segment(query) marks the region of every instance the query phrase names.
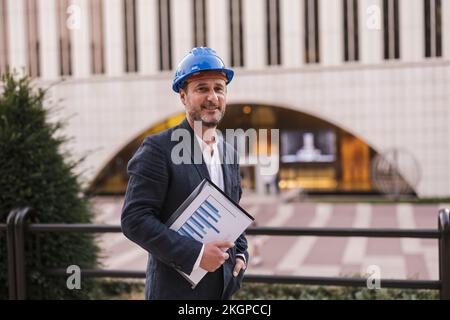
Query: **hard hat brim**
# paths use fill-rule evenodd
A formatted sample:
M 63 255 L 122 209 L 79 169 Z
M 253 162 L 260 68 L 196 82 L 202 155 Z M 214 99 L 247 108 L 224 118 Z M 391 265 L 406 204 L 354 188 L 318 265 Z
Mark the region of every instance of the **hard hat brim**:
M 177 81 L 173 83 L 172 89 L 178 94 L 180 90 L 183 85 L 188 78 L 195 74 L 208 71 L 208 72 L 213 71 L 221 72 L 225 74 L 226 78 L 227 79 L 226 84 L 230 83 L 233 78 L 234 74 L 234 71 L 230 69 L 224 68 L 212 68 L 214 69 L 201 70 L 199 71 L 197 70 L 190 72 L 183 76 L 178 79 L 177 80 Z

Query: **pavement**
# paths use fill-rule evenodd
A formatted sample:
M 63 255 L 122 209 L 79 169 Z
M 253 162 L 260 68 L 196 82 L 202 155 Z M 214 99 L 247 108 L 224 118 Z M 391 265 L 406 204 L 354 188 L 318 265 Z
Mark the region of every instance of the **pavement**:
M 253 274 L 299 275 L 306 276 L 341 276 L 364 275 L 371 272 L 374 265 L 379 269 L 381 278 L 404 279 L 438 280 L 438 242 L 434 239 L 335 237 L 325 237 L 305 236 L 297 237 L 265 236 L 247 236 L 249 242 L 250 262 L 247 272 Z M 258 226 L 282 227 L 389 228 L 411 229 L 418 228 L 436 229 L 438 210 L 445 207 L 450 208 L 450 204 L 420 204 L 400 203 L 382 204 L 360 203 L 345 203 L 329 201 L 321 202 L 319 197 L 313 200 L 295 198 L 287 192 L 278 196 L 249 194 L 245 193 L 240 204 L 254 216 Z M 98 243 L 101 248 L 101 264 L 104 269 L 146 270 L 147 252 L 137 245 L 127 239 L 121 233 L 111 233 L 98 236 Z M 92 202 L 96 223 L 119 224 L 123 200 L 122 196 L 95 197 Z

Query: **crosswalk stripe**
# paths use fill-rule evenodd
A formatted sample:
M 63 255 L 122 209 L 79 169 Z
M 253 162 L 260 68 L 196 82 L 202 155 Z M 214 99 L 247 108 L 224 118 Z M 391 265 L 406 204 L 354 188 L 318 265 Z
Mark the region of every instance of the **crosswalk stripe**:
M 293 209 L 293 205 L 291 204 L 282 204 L 278 207 L 276 215 L 268 221 L 265 225 L 268 227 L 277 227 L 285 225 L 287 221 L 291 218 L 294 212 Z
M 435 280 L 439 279 L 439 257 L 438 253 L 437 246 L 435 247 L 429 247 L 425 248 L 423 252 L 424 256 L 425 263 L 428 271 L 429 279 Z
M 413 208 L 411 204 L 398 204 L 396 207 L 396 211 L 397 221 L 400 228 L 415 229 L 416 225 L 414 216 L 413 212 Z M 400 238 L 401 244 L 402 252 L 408 254 L 418 254 L 422 253 L 422 248 L 421 244 L 420 239 L 410 238 Z
M 120 223 L 120 219 L 121 211 L 120 205 L 116 203 L 105 203 L 101 205 L 101 209 L 102 213 L 98 215 L 95 216 L 94 219 L 97 223 L 109 223 L 107 224 L 116 223 Z
M 280 204 L 276 210 L 276 214 L 268 221 L 264 225 L 264 226 L 271 227 L 278 227 L 285 226 L 288 220 L 291 219 L 294 213 L 294 206 L 291 204 Z M 258 243 L 258 246 L 263 246 L 265 242 L 269 240 L 271 236 L 256 236 L 251 238 L 250 242 L 257 243 Z
M 115 233 L 113 234 L 104 234 L 103 236 L 99 237 L 99 242 L 102 248 L 102 249 L 107 250 L 114 248 L 118 245 L 127 241 L 126 237 L 121 233 Z
M 303 265 L 297 270 L 293 273 L 294 275 L 301 276 L 316 276 L 331 277 L 335 277 L 340 275 L 340 271 L 341 269 L 339 265 Z
M 381 279 L 407 279 L 406 268 L 406 262 L 404 256 L 392 256 L 374 255 L 365 257 L 362 263 L 361 268 L 361 273 L 363 274 L 370 273 L 369 266 L 377 266 L 380 271 L 380 275 L 379 273 Z
M 368 238 L 350 237 L 345 248 L 342 260 L 342 263 L 347 264 L 359 264 L 363 261 L 366 251 L 367 244 Z M 371 223 L 372 217 L 372 206 L 368 204 L 357 204 L 356 209 L 356 213 L 354 221 L 352 227 L 357 228 L 369 228 Z
M 284 271 L 293 271 L 298 269 L 306 258 L 313 246 L 317 239 L 317 237 L 300 237 L 287 251 L 283 258 L 276 267 L 277 270 Z M 327 204 L 322 204 L 318 203 L 316 207 L 315 217 L 314 218 L 309 225 L 309 227 L 317 227 L 317 228 L 326 226 L 332 214 L 333 205 Z
M 422 257 L 428 272 L 427 279 L 438 279 L 438 260 L 437 241 L 422 241 L 418 239 L 400 238 L 402 251 L 395 255 L 384 254 L 372 255 L 367 255 L 368 238 L 360 237 L 348 238 L 341 258 L 334 263 L 314 265 L 309 264 L 305 265 L 306 260 L 312 252 L 319 237 L 306 236 L 290 239 L 291 247 L 277 248 L 283 256 L 276 262 L 266 262 L 259 266 L 249 266 L 248 273 L 261 274 L 281 274 L 338 276 L 343 265 L 352 265 L 352 270 L 356 267 L 363 273 L 369 264 L 379 265 L 382 269 L 382 278 L 400 278 L 408 276 L 413 276 L 417 266 L 407 264 L 411 260 L 405 255 L 412 254 Z M 101 259 L 107 268 L 120 268 L 136 270 L 145 270 L 145 265 L 147 258 L 147 252 L 135 245 L 130 244 L 129 249 L 124 249 L 128 240 L 121 234 L 106 234 L 98 237 L 99 244 L 106 256 Z M 296 216 L 294 211 L 299 202 L 284 203 L 280 200 L 276 204 L 273 199 L 254 197 L 246 205 L 247 211 L 254 216 L 264 218 L 264 226 L 273 227 L 280 227 L 289 226 Z M 120 211 L 124 199 L 100 199 L 94 206 L 99 214 L 95 216 L 95 222 L 113 224 L 120 223 Z M 417 229 L 417 222 L 414 215 L 416 208 L 414 204 L 397 204 L 395 208 L 395 218 L 399 228 Z M 306 227 L 330 227 L 330 222 L 335 204 L 328 204 L 320 203 L 315 205 L 315 213 L 313 219 Z M 356 204 L 356 213 L 352 224 L 353 228 L 372 228 L 373 209 L 375 206 L 370 204 Z M 267 236 L 253 236 L 248 238 L 250 246 L 252 239 L 258 238 L 264 255 L 270 255 L 270 252 L 265 252 L 264 242 L 274 238 Z M 273 214 L 268 215 L 264 210 L 268 205 L 273 206 L 274 210 Z M 436 205 L 439 209 L 450 208 L 450 203 L 441 203 Z
M 124 253 L 110 257 L 103 263 L 108 266 L 106 268 L 117 269 L 121 269 L 132 270 L 134 269 L 145 270 L 145 264 L 148 255 L 147 252 L 141 249 L 134 250 L 130 250 Z M 137 259 L 144 261 L 142 267 L 134 263 L 131 267 L 129 263 Z

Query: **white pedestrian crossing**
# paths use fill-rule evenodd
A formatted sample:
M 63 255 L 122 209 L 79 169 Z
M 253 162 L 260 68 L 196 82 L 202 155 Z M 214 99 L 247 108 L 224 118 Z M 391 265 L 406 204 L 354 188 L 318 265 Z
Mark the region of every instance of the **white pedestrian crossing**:
M 276 269 L 282 271 L 294 271 L 299 269 L 303 262 L 305 260 L 316 241 L 317 237 L 310 236 L 306 237 L 301 237 L 288 249 L 286 254 L 282 260 L 277 264 Z M 316 204 L 316 212 L 314 218 L 311 222 L 309 226 L 315 228 L 325 227 L 332 214 L 332 206 L 329 204 Z
M 343 255 L 342 262 L 344 264 L 361 264 L 363 261 L 365 255 L 368 239 L 360 237 L 350 237 L 349 239 Z M 354 222 L 352 225 L 353 228 L 369 228 L 370 226 L 372 215 L 372 209 L 371 205 L 367 204 L 356 204 L 356 214 Z
M 396 207 L 397 223 L 398 221 L 399 228 L 406 229 L 417 229 L 413 213 L 413 208 L 411 204 L 398 204 Z M 403 253 L 408 254 L 419 254 L 424 251 L 422 250 L 420 239 L 414 238 L 400 238 Z
M 288 242 L 281 242 L 289 245 L 276 248 L 277 253 L 283 253 L 277 261 L 270 259 L 274 249 L 270 252 L 264 248 L 277 238 L 268 236 L 249 237 L 249 246 L 257 237 L 260 247 L 262 263 L 249 266 L 248 272 L 254 274 L 287 274 L 309 276 L 341 276 L 343 271 L 347 274 L 354 272 L 364 274 L 370 265 L 378 265 L 384 278 L 395 278 L 402 279 L 414 277 L 420 279 L 438 279 L 438 254 L 437 241 L 406 238 L 400 239 L 399 249 L 386 247 L 386 255 L 382 248 L 377 248 L 375 254 L 369 252 L 369 239 L 362 237 L 348 237 L 339 248 L 335 262 L 328 259 L 310 259 L 323 254 L 314 249 L 319 237 L 303 236 Z M 274 197 L 253 196 L 243 199 L 244 206 L 256 219 L 259 227 L 293 227 L 291 226 L 325 228 L 340 220 L 341 210 L 334 210 L 337 205 L 332 203 L 309 203 L 294 201 L 284 202 Z M 347 207 L 355 211 L 351 227 L 356 228 L 370 228 L 374 226 L 375 219 L 395 222 L 392 228 L 414 229 L 437 225 L 438 208 L 450 208 L 450 204 L 443 203 L 429 208 L 413 204 L 384 204 L 383 210 L 374 210 L 376 204 L 364 203 L 356 203 Z M 120 234 L 111 233 L 98 236 L 98 243 L 102 250 L 101 261 L 105 268 L 112 269 L 145 270 L 147 256 L 147 252 Z M 116 224 L 120 223 L 120 216 L 123 202 L 123 198 L 114 197 L 94 198 L 95 218 L 96 223 Z M 396 217 L 380 216 L 394 213 Z M 312 217 L 309 221 L 308 214 L 313 210 Z M 306 261 L 315 261 L 310 264 Z M 323 260 L 327 262 L 316 263 Z M 348 219 L 348 215 L 342 218 Z

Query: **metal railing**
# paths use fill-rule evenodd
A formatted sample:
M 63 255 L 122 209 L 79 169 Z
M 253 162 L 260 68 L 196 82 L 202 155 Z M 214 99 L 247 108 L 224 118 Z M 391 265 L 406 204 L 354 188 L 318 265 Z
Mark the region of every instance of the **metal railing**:
M 439 239 L 439 280 L 412 280 L 380 279 L 383 288 L 431 289 L 439 290 L 441 299 L 450 300 L 450 212 L 447 208 L 439 211 L 437 229 L 365 229 L 343 228 L 273 228 L 261 227 L 248 229 L 246 235 L 287 236 L 316 236 L 339 237 L 369 237 L 392 238 L 416 238 Z M 30 207 L 18 210 L 12 210 L 7 219 L 6 224 L 0 224 L 0 232 L 6 231 L 7 238 L 8 275 L 9 299 L 26 299 L 26 282 L 25 239 L 28 234 L 56 232 L 110 233 L 121 233 L 121 226 L 111 225 L 87 224 L 26 224 L 26 218 L 34 213 Z M 367 279 L 363 278 L 333 277 L 284 276 L 280 275 L 257 275 L 251 274 L 244 277 L 244 282 L 292 284 L 367 287 Z M 145 278 L 145 271 L 89 269 L 91 270 L 82 270 L 82 275 L 86 277 L 129 278 Z M 65 269 L 48 269 L 42 270 L 45 274 L 57 276 L 67 276 Z

